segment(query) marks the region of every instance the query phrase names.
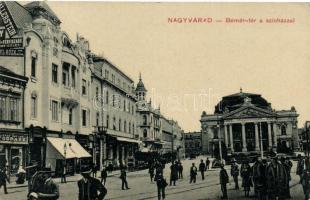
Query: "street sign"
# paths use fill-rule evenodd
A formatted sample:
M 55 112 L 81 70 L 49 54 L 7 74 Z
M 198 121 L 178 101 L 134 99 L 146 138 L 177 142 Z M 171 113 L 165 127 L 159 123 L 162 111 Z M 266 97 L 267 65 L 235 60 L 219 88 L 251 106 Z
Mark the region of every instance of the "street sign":
M 1 47 L 0 52 L 0 56 L 8 56 L 23 57 L 24 55 L 24 49 L 11 49 L 13 48 L 3 49 Z
M 0 48 L 19 48 L 23 47 L 23 38 L 12 38 L 8 39 L 0 40 Z
M 14 21 L 12 16 L 9 11 L 5 3 L 6 2 L 0 2 L 0 19 L 2 20 L 3 24 L 3 25 L 7 31 L 10 37 L 12 37 L 17 34 L 17 27 Z

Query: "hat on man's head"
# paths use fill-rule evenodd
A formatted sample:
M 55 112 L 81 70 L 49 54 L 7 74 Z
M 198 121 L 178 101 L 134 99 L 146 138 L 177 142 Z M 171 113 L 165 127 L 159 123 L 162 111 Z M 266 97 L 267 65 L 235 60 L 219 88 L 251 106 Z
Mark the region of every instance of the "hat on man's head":
M 236 162 L 236 159 L 234 158 L 232 158 L 231 162 Z

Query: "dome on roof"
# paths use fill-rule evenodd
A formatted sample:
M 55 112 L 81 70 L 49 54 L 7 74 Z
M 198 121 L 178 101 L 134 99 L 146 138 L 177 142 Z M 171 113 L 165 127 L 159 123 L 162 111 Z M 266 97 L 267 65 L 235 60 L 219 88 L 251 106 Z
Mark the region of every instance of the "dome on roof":
M 145 87 L 143 81 L 142 83 L 141 73 L 140 76 L 138 84 L 137 82 L 136 93 L 137 91 L 146 92 L 147 91 Z
M 271 104 L 259 94 L 247 93 L 242 92 L 242 88 L 239 93 L 231 94 L 233 95 L 224 96 L 220 102 L 215 106 L 215 114 L 221 114 L 226 112 L 230 112 L 237 109 L 241 107 L 246 103 L 251 104 L 257 107 L 264 109 L 271 109 Z

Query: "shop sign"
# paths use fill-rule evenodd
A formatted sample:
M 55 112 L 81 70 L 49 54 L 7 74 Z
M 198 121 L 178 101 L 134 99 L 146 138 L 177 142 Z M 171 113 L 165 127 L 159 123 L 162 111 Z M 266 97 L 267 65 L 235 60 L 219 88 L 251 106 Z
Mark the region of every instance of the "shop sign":
M 24 49 L 14 49 L 8 48 L 10 49 L 0 49 L 0 56 L 8 56 L 23 57 L 24 55 Z
M 9 11 L 9 10 L 6 5 L 5 2 L 1 1 L 0 4 L 0 19 L 1 19 L 3 24 L 2 24 L 5 28 L 10 37 L 12 37 L 17 34 L 17 27 L 14 21 L 12 16 Z
M 0 143 L 3 144 L 28 144 L 28 137 L 27 135 L 23 135 L 11 133 L 1 133 L 0 138 Z
M 0 40 L 0 48 L 19 48 L 23 47 L 23 38 L 12 38 L 8 39 Z

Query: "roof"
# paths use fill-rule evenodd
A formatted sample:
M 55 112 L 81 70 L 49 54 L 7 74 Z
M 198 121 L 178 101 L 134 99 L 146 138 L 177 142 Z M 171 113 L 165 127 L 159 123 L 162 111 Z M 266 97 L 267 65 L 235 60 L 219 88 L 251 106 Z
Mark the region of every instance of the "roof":
M 0 65 L 0 75 L 2 75 L 9 76 L 11 79 L 15 79 L 21 82 L 27 82 L 28 80 L 28 78 L 24 76 L 17 74 L 6 67 Z
M 95 55 L 92 57 L 94 64 L 98 66 L 99 64 L 97 63 L 104 62 L 106 63 L 114 69 L 129 81 L 132 83 L 135 82 L 128 76 L 117 67 L 105 58 L 104 58 L 100 56 L 95 56 Z
M 247 93 L 243 92 L 241 88 L 240 91 L 241 92 L 226 96 L 225 95 L 222 99 L 215 107 L 215 114 L 221 114 L 225 112 L 225 111 L 229 111 L 230 112 L 239 108 L 243 106 L 246 101 L 250 101 L 251 103 L 257 107 L 264 109 L 269 109 L 271 108 L 271 104 L 260 95 L 261 94 Z
M 6 1 L 5 3 L 17 27 L 22 27 L 27 23 L 31 23 L 32 21 L 32 17 L 31 15 L 26 8 L 17 2 L 13 1 Z
M 140 73 L 139 82 L 137 83 L 136 92 L 138 91 L 141 92 L 146 92 L 147 91 L 142 80 L 141 75 Z
M 24 6 L 34 17 L 40 15 L 41 15 L 54 23 L 59 25 L 61 22 L 60 20 L 54 12 L 48 5 L 45 1 L 34 1 L 29 3 Z M 43 15 L 45 14 L 37 11 L 44 11 L 48 12 L 46 14 L 48 15 Z

